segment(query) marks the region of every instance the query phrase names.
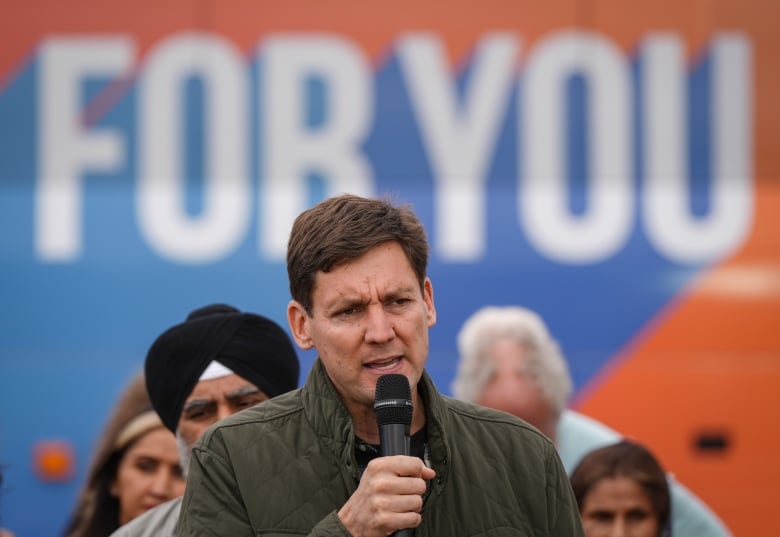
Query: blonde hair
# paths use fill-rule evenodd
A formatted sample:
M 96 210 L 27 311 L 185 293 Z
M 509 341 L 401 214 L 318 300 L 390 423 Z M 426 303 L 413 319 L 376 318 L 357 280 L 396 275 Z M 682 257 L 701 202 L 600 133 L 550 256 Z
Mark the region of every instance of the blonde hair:
M 149 410 L 135 417 L 124 426 L 118 435 L 113 449 L 117 451 L 121 450 L 148 432 L 164 426 L 158 414 L 154 410 Z

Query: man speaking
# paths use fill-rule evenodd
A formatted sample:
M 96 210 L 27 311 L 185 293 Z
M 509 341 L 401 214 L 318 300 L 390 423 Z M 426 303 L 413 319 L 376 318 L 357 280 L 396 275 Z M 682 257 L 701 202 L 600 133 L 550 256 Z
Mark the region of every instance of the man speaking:
M 424 369 L 428 354 L 428 331 L 436 322 L 433 287 L 427 275 L 428 243 L 421 223 L 411 210 L 382 201 L 346 195 L 326 200 L 297 216 L 288 241 L 287 266 L 292 299 L 286 312 L 294 339 L 303 350 L 316 349 L 318 356 L 303 387 L 221 421 L 205 433 L 194 447 L 178 532 L 181 537 L 285 535 L 385 537 L 401 529 L 413 529 L 417 537 L 461 535 L 575 537 L 584 535 L 569 481 L 552 443 L 540 432 L 513 416 L 442 396 Z M 410 455 L 379 456 L 380 438 L 374 406 L 377 379 L 387 374 L 405 375 L 411 389 Z

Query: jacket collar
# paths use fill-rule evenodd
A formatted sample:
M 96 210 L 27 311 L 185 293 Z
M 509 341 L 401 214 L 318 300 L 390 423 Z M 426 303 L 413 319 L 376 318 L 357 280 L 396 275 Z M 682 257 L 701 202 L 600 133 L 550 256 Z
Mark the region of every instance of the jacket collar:
M 354 430 L 351 417 L 327 374 L 321 361 L 318 357 L 312 366 L 306 382 L 301 391 L 302 404 L 308 421 L 317 434 L 347 466 L 355 464 L 354 451 Z M 443 397 L 436 388 L 427 372 L 423 371 L 418 387 L 426 412 L 426 423 L 431 464 L 439 473 L 448 466 L 450 458 L 450 447 L 446 439 L 446 404 Z

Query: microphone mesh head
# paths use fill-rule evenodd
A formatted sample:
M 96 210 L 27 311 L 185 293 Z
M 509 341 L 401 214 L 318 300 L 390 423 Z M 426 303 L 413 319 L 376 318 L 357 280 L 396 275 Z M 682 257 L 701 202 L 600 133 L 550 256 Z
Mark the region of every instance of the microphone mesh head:
M 377 422 L 380 427 L 389 424 L 399 424 L 410 426 L 412 420 L 413 408 L 411 400 L 411 391 L 409 383 L 406 377 L 400 374 L 389 374 L 379 377 L 376 384 L 374 409 L 376 414 Z

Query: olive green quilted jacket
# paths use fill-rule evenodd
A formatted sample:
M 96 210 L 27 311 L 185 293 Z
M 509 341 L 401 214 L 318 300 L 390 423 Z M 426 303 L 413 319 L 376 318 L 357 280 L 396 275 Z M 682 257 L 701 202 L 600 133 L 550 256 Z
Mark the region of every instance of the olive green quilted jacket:
M 350 536 L 335 514 L 356 489 L 358 478 L 352 422 L 319 360 L 314 364 L 304 387 L 226 418 L 209 429 L 194 447 L 178 531 L 180 537 L 211 536 L 238 537 L 307 535 L 316 536 Z M 534 428 L 509 415 L 446 397 L 438 392 L 426 372 L 419 385 L 426 405 L 429 458 L 436 475 L 424 504 L 421 524 L 415 531 L 415 537 L 488 536 L 532 536 L 579 537 L 584 535 L 568 478 L 551 442 Z

